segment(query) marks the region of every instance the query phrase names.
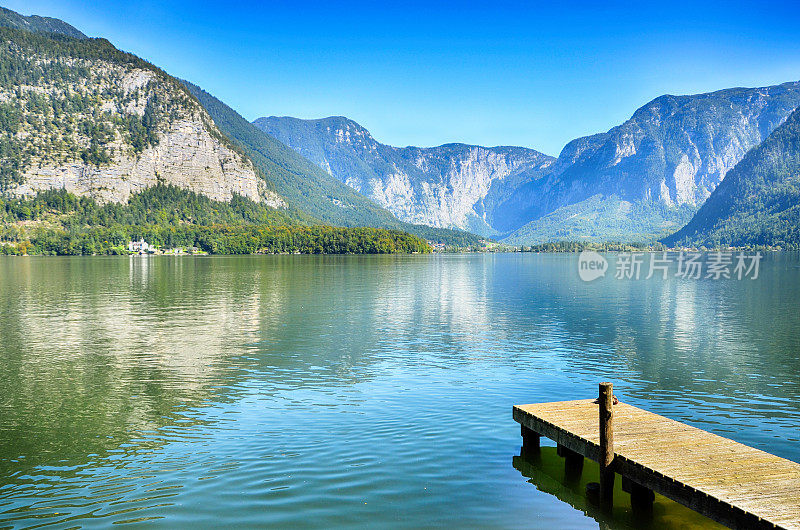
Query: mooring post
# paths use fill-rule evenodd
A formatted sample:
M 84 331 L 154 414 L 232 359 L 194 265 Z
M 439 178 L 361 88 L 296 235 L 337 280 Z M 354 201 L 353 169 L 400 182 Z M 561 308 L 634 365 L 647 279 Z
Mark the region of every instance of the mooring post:
M 613 503 L 614 474 L 615 475 L 613 464 L 614 458 L 613 423 L 613 385 L 609 382 L 602 382 L 599 386 L 599 422 L 600 444 L 600 497 L 603 502 L 609 504 Z

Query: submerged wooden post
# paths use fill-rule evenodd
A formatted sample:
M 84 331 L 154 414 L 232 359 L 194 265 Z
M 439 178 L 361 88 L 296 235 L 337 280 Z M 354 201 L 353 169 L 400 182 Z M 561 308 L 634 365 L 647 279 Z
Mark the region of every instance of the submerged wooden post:
M 599 423 L 600 445 L 600 497 L 603 502 L 610 504 L 613 500 L 614 477 L 615 473 L 613 468 L 614 454 L 613 425 L 613 385 L 609 382 L 602 382 L 599 386 Z
M 654 495 L 662 495 L 731 528 L 765 529 L 788 528 L 800 529 L 800 463 L 784 459 L 685 424 L 615 400 L 609 383 L 604 393 L 602 384 L 600 396 L 605 398 L 518 405 L 513 408 L 513 417 L 519 423 L 562 446 L 562 454 L 567 449 L 603 463 L 614 479 L 620 474 L 623 491 L 630 492 L 637 519 L 641 514 L 647 520 L 647 510 L 652 510 Z M 585 487 L 589 502 L 600 504 L 600 482 L 591 482 Z M 598 417 L 606 420 L 603 430 L 602 456 L 600 452 Z M 611 445 L 611 411 L 618 431 L 614 433 L 615 445 Z M 612 483 L 605 474 L 604 487 L 609 493 Z
M 540 435 L 534 431 L 521 424 L 521 433 L 523 442 L 522 449 L 524 454 L 533 454 L 538 453 L 540 446 Z
M 558 444 L 557 447 L 557 454 L 565 459 L 565 480 L 569 482 L 574 482 L 578 480 L 582 473 L 584 458 L 584 456 L 562 445 Z
M 634 510 L 646 513 L 652 511 L 655 496 L 653 491 L 633 481 L 629 478 L 622 476 L 622 489 L 630 494 L 631 505 Z

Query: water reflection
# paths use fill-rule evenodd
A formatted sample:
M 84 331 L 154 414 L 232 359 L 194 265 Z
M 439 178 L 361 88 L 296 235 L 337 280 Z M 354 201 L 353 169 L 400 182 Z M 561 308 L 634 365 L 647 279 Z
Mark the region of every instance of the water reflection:
M 603 508 L 589 500 L 586 494 L 586 484 L 599 481 L 599 465 L 590 459 L 584 459 L 582 470 L 565 465 L 565 459 L 559 456 L 555 447 L 543 446 L 540 450 L 532 453 L 521 453 L 513 458 L 513 467 L 539 490 L 553 496 L 596 521 L 600 528 L 626 528 L 649 529 L 698 528 L 721 529 L 725 527 L 682 506 L 660 495 L 656 495 L 651 509 L 635 508 L 631 506 L 630 495 L 622 490 L 620 476 L 615 481 L 614 501 L 611 509 Z
M 103 259 L 34 259 L 2 262 L 0 337 L 2 349 L 0 400 L 4 411 L 0 428 L 0 473 L 6 478 L 0 489 L 0 499 L 5 499 L 7 521 L 29 517 L 66 521 L 63 515 L 90 517 L 122 517 L 128 509 L 110 509 L 117 504 L 139 503 L 151 510 L 158 499 L 171 497 L 180 483 L 168 485 L 157 479 L 167 469 L 192 467 L 192 457 L 170 461 L 158 455 L 165 445 L 197 437 L 199 427 L 212 425 L 212 420 L 197 413 L 196 406 L 223 399 L 238 376 L 239 365 L 230 359 L 241 354 L 243 346 L 258 339 L 270 320 L 260 318 L 265 306 L 278 311 L 284 306 L 280 289 L 261 293 L 253 271 L 239 274 L 241 284 L 225 281 L 225 271 L 201 260 Z M 136 469 L 138 462 L 157 463 Z
M 535 304 L 530 311 L 551 316 L 561 344 L 546 342 L 542 346 L 558 356 L 565 369 L 589 383 L 608 377 L 619 382 L 619 391 L 631 402 L 799 461 L 798 449 L 788 446 L 797 442 L 796 426 L 774 421 L 776 417 L 800 416 L 800 377 L 799 336 L 800 314 L 795 307 L 800 296 L 800 269 L 791 265 L 798 255 L 767 255 L 758 281 L 660 280 L 620 281 L 611 276 L 587 285 L 577 277 L 575 255 L 532 257 L 537 277 L 522 284 L 527 291 L 521 296 Z M 746 411 L 745 415 L 720 413 L 722 404 L 724 409 Z M 584 395 L 594 395 L 594 384 L 584 389 Z M 569 394 L 549 398 L 572 398 L 572 387 Z M 520 277 L 508 274 L 515 282 Z
M 519 444 L 518 426 L 510 418 L 511 404 L 594 396 L 598 379 L 611 378 L 625 401 L 798 460 L 800 314 L 794 309 L 800 296 L 800 261 L 796 255 L 773 255 L 764 260 L 760 281 L 736 283 L 676 281 L 617 282 L 608 278 L 587 285 L 578 279 L 575 255 L 527 255 L 443 256 L 289 256 L 0 259 L 0 524 L 56 523 L 82 525 L 156 518 L 168 527 L 216 523 L 221 512 L 240 525 L 394 526 L 458 525 L 516 527 L 530 525 L 532 512 L 543 527 L 596 527 L 597 521 L 547 495 L 537 496 L 508 463 Z

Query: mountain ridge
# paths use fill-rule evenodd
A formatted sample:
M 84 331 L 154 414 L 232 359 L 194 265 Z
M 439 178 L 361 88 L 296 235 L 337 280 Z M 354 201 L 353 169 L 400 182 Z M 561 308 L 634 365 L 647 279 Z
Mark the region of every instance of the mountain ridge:
M 665 244 L 715 247 L 720 246 L 774 246 L 786 248 L 800 248 L 800 109 L 794 111 L 784 123 L 770 134 L 765 141 L 750 151 L 730 172 L 686 226 L 663 240 Z
M 290 117 L 271 116 L 257 119 L 253 123 L 349 186 L 391 211 L 399 218 L 406 221 L 434 226 L 466 229 L 487 235 L 495 235 L 499 232 L 492 227 L 496 204 L 501 203 L 508 191 L 508 181 L 519 183 L 539 178 L 554 159 L 533 149 L 511 146 L 486 147 L 461 143 L 448 143 L 432 147 L 397 147 L 378 142 L 367 129 L 349 118 L 337 116 L 308 120 Z
M 0 30 L 7 44 L 0 51 L 0 107 L 0 191 L 27 196 L 55 187 L 103 201 L 123 202 L 131 195 L 156 184 L 175 185 L 221 201 L 239 195 L 279 208 L 289 207 L 319 221 L 348 226 L 365 225 L 426 231 L 426 227 L 452 227 L 500 238 L 506 243 L 529 244 L 570 238 L 585 241 L 652 241 L 682 227 L 747 154 L 767 140 L 800 105 L 800 81 L 755 88 L 739 87 L 692 95 L 660 95 L 634 111 L 629 119 L 607 131 L 569 141 L 556 158 L 526 147 L 506 146 L 487 147 L 456 142 L 430 147 L 396 147 L 377 142 L 366 128 L 341 115 L 311 120 L 274 116 L 259 118 L 252 124 L 214 97 L 102 39 L 91 39 L 60 19 L 22 15 L 0 7 Z
M 521 214 L 512 224 L 500 228 L 514 229 L 507 239 L 515 240 L 537 220 L 566 207 L 574 208 L 599 194 L 602 200 L 620 200 L 638 205 L 633 212 L 660 210 L 661 214 L 653 218 L 629 216 L 623 222 L 635 227 L 642 241 L 653 240 L 679 228 L 686 215 L 686 208 L 698 208 L 734 165 L 751 149 L 782 123 L 800 103 L 800 81 L 765 87 L 725 89 L 702 94 L 678 96 L 665 95 L 657 97 L 635 111 L 630 119 L 606 132 L 575 139 L 566 145 L 546 177 L 519 188 L 504 206 Z M 599 202 L 582 210 L 582 217 L 602 217 L 602 207 Z M 528 242 L 552 239 L 553 231 L 531 232 Z M 603 238 L 602 223 L 588 223 Z M 514 224 L 531 219 L 515 230 Z M 571 227 L 580 232 L 579 222 Z
M 0 6 L 0 27 L 8 27 L 40 33 L 49 33 L 60 34 L 79 39 L 89 38 L 73 26 L 66 22 L 60 19 L 35 15 L 26 16 L 6 8 Z
M 800 103 L 800 81 L 764 87 L 738 87 L 691 95 L 660 95 L 635 110 L 627 121 L 606 131 L 569 141 L 556 159 L 527 148 L 510 146 L 486 147 L 452 142 L 433 147 L 394 147 L 376 141 L 367 129 L 347 117 L 337 116 L 307 120 L 284 116 L 269 116 L 256 119 L 254 123 L 332 175 L 402 218 L 436 226 L 456 226 L 494 237 L 511 244 L 534 244 L 568 237 L 586 241 L 620 240 L 630 242 L 651 242 L 680 228 L 688 221 L 733 166 L 752 148 L 765 139 Z M 500 163 L 499 179 L 486 154 L 512 157 L 535 152 L 540 158 L 537 164 Z M 457 166 L 472 154 L 471 179 Z

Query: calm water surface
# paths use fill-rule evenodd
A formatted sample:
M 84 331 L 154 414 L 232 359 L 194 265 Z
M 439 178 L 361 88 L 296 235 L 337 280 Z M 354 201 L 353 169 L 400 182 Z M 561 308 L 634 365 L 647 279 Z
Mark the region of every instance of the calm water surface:
M 756 281 L 664 280 L 619 281 L 609 277 L 587 284 L 578 280 L 576 255 L 511 254 L 365 257 L 0 258 L 0 526 L 108 527 L 112 522 L 146 526 L 404 527 L 441 526 L 563 528 L 705 526 L 709 522 L 660 498 L 651 521 L 631 515 L 624 494 L 610 518 L 587 506 L 579 483 L 564 481 L 562 461 L 546 448 L 538 464 L 520 458 L 519 426 L 511 419 L 511 404 L 592 397 L 600 380 L 612 380 L 621 400 L 800 462 L 800 257 L 795 254 L 768 254 Z M 582 483 L 597 470 L 587 465 Z

